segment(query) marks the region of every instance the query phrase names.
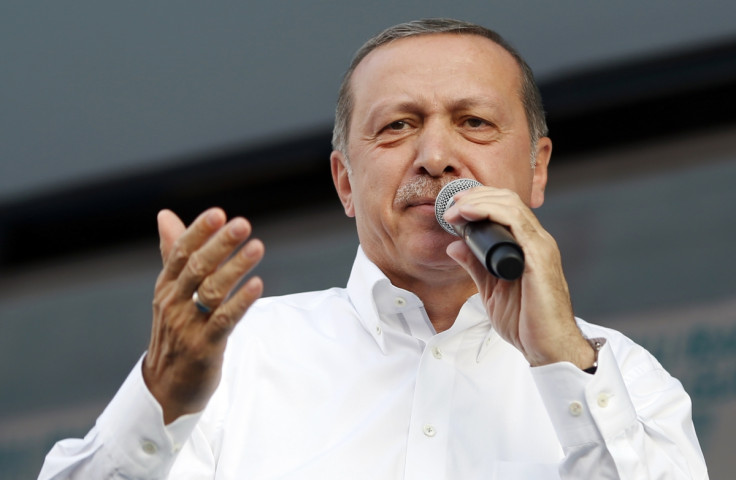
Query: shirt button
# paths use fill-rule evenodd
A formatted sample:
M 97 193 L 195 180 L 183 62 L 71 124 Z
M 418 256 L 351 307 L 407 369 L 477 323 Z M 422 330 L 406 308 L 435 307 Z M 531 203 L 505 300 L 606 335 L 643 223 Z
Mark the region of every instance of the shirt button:
M 435 427 L 429 424 L 425 424 L 423 428 L 423 432 L 425 436 L 429 437 L 433 437 L 437 434 Z
M 606 408 L 608 406 L 609 402 L 609 396 L 605 393 L 600 393 L 597 398 L 597 402 L 598 406 L 602 408 Z
M 433 355 L 436 359 L 442 359 L 443 355 L 442 351 L 441 350 L 438 346 L 434 346 L 431 350 Z
M 375 327 L 375 331 L 377 335 L 381 335 L 382 334 L 382 330 L 379 324 Z
M 406 300 L 402 297 L 396 297 L 395 300 L 395 305 L 399 307 L 404 307 L 406 304 Z
M 574 401 L 570 403 L 569 407 L 569 411 L 571 415 L 576 416 L 576 417 L 581 415 L 583 411 L 583 407 L 581 403 L 578 401 Z
M 154 442 L 146 440 L 141 445 L 143 452 L 149 455 L 153 455 L 158 452 L 158 447 Z

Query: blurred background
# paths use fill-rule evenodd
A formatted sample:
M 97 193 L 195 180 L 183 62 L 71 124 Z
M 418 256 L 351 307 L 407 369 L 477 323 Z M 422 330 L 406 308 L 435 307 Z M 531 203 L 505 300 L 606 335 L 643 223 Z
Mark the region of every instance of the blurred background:
M 0 394 L 0 479 L 35 479 L 47 450 L 60 438 L 85 434 L 148 344 L 152 290 L 160 266 L 155 216 L 161 208 L 172 208 L 188 221 L 212 204 L 251 219 L 257 235 L 267 243 L 267 257 L 259 267 L 269 295 L 344 285 L 358 244 L 352 221 L 344 217 L 331 183 L 328 160 L 334 104 L 339 83 L 354 51 L 370 36 L 388 26 L 415 18 L 449 16 L 495 28 L 515 45 L 535 70 L 545 101 L 555 148 L 546 204 L 536 212 L 560 244 L 577 316 L 621 330 L 650 349 L 692 395 L 695 422 L 712 478 L 728 478 L 734 469 L 731 437 L 736 426 L 736 224 L 731 206 L 736 202 L 736 3 L 713 0 L 506 2 L 378 1 L 124 2 L 4 0 L 0 6 Z

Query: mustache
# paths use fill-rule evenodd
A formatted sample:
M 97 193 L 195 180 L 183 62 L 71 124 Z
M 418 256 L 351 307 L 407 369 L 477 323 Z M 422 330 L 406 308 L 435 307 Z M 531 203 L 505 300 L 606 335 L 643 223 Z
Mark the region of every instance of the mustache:
M 405 207 L 430 198 L 435 199 L 438 195 L 441 189 L 447 184 L 456 179 L 454 178 L 436 178 L 425 176 L 419 176 L 400 186 L 397 190 L 395 197 L 394 204 L 401 207 Z

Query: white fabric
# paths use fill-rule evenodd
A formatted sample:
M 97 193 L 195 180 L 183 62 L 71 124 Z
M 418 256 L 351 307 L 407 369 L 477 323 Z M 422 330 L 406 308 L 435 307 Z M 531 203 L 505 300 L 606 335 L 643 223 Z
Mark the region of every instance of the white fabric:
M 567 362 L 532 369 L 520 353 L 494 333 L 477 295 L 467 301 L 451 329 L 436 335 L 417 296 L 397 288 L 359 251 L 347 288 L 263 299 L 251 308 L 229 339 L 222 382 L 204 412 L 184 417 L 165 427 L 160 408 L 143 383 L 139 362 L 86 439 L 60 441 L 47 457 L 40 479 L 294 479 L 470 479 L 707 478 L 705 463 L 691 422 L 690 401 L 679 382 L 668 375 L 651 355 L 618 332 L 578 321 L 586 337 L 605 337 L 596 375 L 588 375 Z

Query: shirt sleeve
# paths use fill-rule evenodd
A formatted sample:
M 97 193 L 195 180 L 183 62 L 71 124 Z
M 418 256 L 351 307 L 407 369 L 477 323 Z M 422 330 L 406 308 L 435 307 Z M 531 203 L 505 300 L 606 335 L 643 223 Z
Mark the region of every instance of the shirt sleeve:
M 597 372 L 593 375 L 582 371 L 570 363 L 564 362 L 532 368 L 532 373 L 566 456 L 560 467 L 561 478 L 624 478 L 708 479 L 707 470 L 691 419 L 691 401 L 679 381 L 670 376 L 646 350 L 634 344 L 629 346 L 618 361 L 609 342 L 605 342 L 599 353 Z
M 57 443 L 48 454 L 39 476 L 39 480 L 84 479 L 115 479 L 119 478 L 156 479 L 166 478 L 180 451 L 187 443 L 202 413 L 182 416 L 168 425 L 164 425 L 162 409 L 143 382 L 141 358 L 113 399 L 97 420 L 96 424 L 84 439 L 66 439 Z

